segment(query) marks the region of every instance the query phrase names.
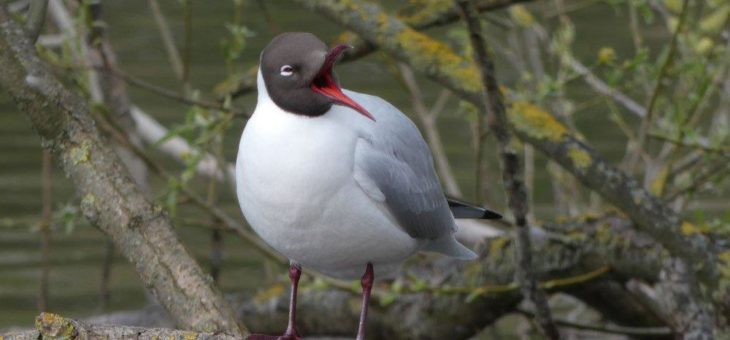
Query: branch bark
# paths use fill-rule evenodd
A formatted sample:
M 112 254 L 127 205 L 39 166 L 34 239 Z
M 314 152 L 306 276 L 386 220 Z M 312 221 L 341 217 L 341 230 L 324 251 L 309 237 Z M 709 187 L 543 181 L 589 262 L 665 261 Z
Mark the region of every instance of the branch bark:
M 161 209 L 149 202 L 133 182 L 116 155 L 100 136 L 81 97 L 71 92 L 53 76 L 46 64 L 37 57 L 35 49 L 24 32 L 5 10 L 4 6 L 0 6 L 0 64 L 4 66 L 0 76 L 0 86 L 6 89 L 21 111 L 27 116 L 42 139 L 43 146 L 51 151 L 76 186 L 77 193 L 82 198 L 81 209 L 88 220 L 112 238 L 116 246 L 135 267 L 141 279 L 181 326 L 197 330 L 228 332 L 237 335 L 247 334 L 246 328 L 238 325 L 222 296 L 179 242 L 169 219 Z
M 186 339 L 207 340 L 231 340 L 242 339 L 238 336 L 216 332 L 195 332 L 162 328 L 149 328 L 122 326 L 98 325 L 88 325 L 80 321 L 66 318 L 50 313 L 41 313 L 35 320 L 36 330 L 16 332 L 3 335 L 2 338 L 8 340 L 64 339 L 71 340 L 102 339 L 119 339 L 132 338 L 140 340 L 169 339 L 182 340 Z

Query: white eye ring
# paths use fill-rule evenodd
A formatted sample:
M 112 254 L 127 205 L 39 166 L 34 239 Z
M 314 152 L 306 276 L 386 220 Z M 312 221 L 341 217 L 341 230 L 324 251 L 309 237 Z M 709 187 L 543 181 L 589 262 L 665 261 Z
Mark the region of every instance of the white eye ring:
M 288 65 L 285 65 L 281 67 L 280 72 L 281 75 L 287 77 L 292 75 L 294 70 L 292 66 Z

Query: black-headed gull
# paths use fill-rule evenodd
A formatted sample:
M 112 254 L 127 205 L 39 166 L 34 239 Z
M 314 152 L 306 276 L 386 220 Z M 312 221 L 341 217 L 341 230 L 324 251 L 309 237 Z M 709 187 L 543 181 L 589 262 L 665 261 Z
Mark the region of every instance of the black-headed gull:
M 407 257 L 419 251 L 431 251 L 466 260 L 476 258 L 476 254 L 458 242 L 453 235 L 456 229 L 454 215 L 473 218 L 499 218 L 499 214 L 455 201 L 449 202 L 443 192 L 434 168 L 430 150 L 414 123 L 396 108 L 381 98 L 341 89 L 332 67 L 348 46 L 340 45 L 330 49 L 320 39 L 309 33 L 285 33 L 275 37 L 262 52 L 257 80 L 258 100 L 256 108 L 241 136 L 236 167 L 237 194 L 242 211 L 252 228 L 272 247 L 291 260 L 290 275 L 292 282 L 289 326 L 281 337 L 256 336 L 252 339 L 299 339 L 295 325 L 296 290 L 302 266 L 336 278 L 353 279 L 362 276 L 363 304 L 357 338 L 363 339 L 368 300 L 374 277 L 391 277 Z

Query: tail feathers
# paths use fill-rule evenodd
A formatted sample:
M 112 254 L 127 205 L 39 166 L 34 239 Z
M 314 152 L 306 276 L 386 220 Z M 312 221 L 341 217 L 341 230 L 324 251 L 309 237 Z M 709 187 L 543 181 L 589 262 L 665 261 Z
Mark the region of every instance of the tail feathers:
M 478 258 L 477 254 L 457 241 L 452 234 L 451 234 L 438 239 L 429 241 L 423 246 L 422 250 L 432 252 L 436 252 L 462 260 L 472 260 Z
M 479 207 L 469 203 L 458 200 L 453 198 L 447 197 L 448 204 L 451 211 L 455 218 L 460 219 L 500 219 L 502 218 L 501 214 L 485 208 Z

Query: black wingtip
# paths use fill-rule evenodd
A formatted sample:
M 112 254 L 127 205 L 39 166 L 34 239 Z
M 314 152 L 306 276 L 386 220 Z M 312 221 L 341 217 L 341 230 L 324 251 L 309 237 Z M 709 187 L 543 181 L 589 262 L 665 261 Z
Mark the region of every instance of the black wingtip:
M 502 215 L 496 212 L 468 203 L 449 197 L 447 197 L 449 207 L 453 214 L 455 218 L 460 219 L 501 219 Z
M 486 219 L 495 220 L 502 219 L 502 215 L 496 212 L 486 209 L 484 209 L 484 213 L 481 218 L 482 219 Z

